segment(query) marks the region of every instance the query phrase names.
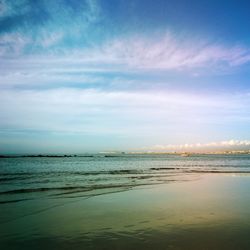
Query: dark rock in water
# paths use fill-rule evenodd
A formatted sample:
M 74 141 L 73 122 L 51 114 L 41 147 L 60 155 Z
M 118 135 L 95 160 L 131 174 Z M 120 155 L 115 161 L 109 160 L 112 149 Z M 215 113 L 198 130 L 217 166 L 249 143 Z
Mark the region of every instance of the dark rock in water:
M 9 158 L 9 156 L 1 155 L 0 154 L 0 158 Z

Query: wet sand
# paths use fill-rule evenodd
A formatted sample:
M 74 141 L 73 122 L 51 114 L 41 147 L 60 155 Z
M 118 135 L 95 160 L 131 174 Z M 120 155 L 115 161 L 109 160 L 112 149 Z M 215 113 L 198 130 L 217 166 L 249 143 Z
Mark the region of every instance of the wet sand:
M 1 225 L 0 230 L 0 242 L 3 249 L 119 249 L 221 249 L 250 249 L 250 192 L 250 174 L 205 174 L 194 180 L 147 186 L 141 186 L 131 189 L 124 190 L 113 188 L 105 190 L 106 194 L 99 191 L 91 196 L 85 197 L 50 198 L 46 196 L 42 199 L 28 200 L 24 202 L 1 204 L 0 209 L 1 213 L 0 218 Z

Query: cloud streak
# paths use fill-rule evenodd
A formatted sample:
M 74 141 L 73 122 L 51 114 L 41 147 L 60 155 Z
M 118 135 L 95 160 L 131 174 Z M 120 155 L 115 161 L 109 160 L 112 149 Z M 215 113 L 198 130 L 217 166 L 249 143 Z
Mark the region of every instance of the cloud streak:
M 83 132 L 90 128 L 98 134 L 104 127 L 112 133 L 112 131 L 120 131 L 120 134 L 127 133 L 135 134 L 143 132 L 146 137 L 148 132 L 158 134 L 169 134 L 173 130 L 194 132 L 201 126 L 213 126 L 222 125 L 228 123 L 233 123 L 237 124 L 243 121 L 247 124 L 250 124 L 249 101 L 248 95 L 232 96 L 234 95 L 216 96 L 196 96 L 196 95 L 171 92 L 153 92 L 145 91 L 137 92 L 84 90 L 65 88 L 60 89 L 42 90 L 2 90 L 0 104 L 1 130 L 9 129 L 16 130 L 23 129 L 28 131 L 29 129 L 36 130 Z
M 178 39 L 172 33 L 167 33 L 166 35 L 155 39 L 156 38 L 151 39 L 143 37 L 133 37 L 122 39 L 116 39 L 103 47 L 104 53 L 114 60 L 124 63 L 132 67 L 143 69 L 181 70 L 196 68 L 211 68 L 235 67 L 249 62 L 250 58 L 250 49 L 239 46 L 227 46 L 220 44 L 192 39 L 188 37 L 183 37 L 182 39 Z
M 61 53 L 53 52 L 42 56 L 38 54 L 26 55 L 15 57 L 11 56 L 10 50 L 14 50 L 19 54 L 27 44 L 32 43 L 29 39 L 18 34 L 3 35 L 1 42 L 5 47 L 2 51 L 3 54 L 7 53 L 9 56 L 3 58 L 0 62 L 2 66 L 1 83 L 6 82 L 6 76 L 9 80 L 9 84 L 18 84 L 32 82 L 35 84 L 43 79 L 45 84 L 49 81 L 54 82 L 62 81 L 71 79 L 71 82 L 86 82 L 80 73 L 87 71 L 98 72 L 102 71 L 113 72 L 136 72 L 140 74 L 147 72 L 159 72 L 163 71 L 176 73 L 181 72 L 191 74 L 216 74 L 229 71 L 249 63 L 250 59 L 250 49 L 239 46 L 224 46 L 219 44 L 195 41 L 191 39 L 181 39 L 179 40 L 169 33 L 165 36 L 157 39 L 151 39 L 141 36 L 125 38 L 118 38 L 99 45 L 86 48 L 81 48 L 70 50 L 66 50 Z M 63 37 L 63 33 L 58 32 L 47 36 L 39 43 L 44 47 L 52 45 Z M 15 79 L 16 73 L 21 77 Z M 60 76 L 57 72 L 63 72 Z

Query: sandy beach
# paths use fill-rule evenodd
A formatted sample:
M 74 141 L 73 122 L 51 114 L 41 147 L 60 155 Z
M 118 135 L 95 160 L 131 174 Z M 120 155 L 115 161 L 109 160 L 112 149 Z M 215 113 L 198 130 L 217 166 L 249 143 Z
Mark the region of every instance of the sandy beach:
M 166 184 L 155 185 L 144 187 L 139 187 L 126 191 L 112 190 L 107 194 L 98 195 L 87 198 L 52 199 L 48 198 L 20 203 L 1 205 L 1 244 L 4 249 L 109 249 L 200 249 L 249 249 L 250 240 L 248 236 L 250 231 L 250 197 L 248 191 L 250 187 L 250 174 L 207 174 L 191 181 L 183 181 Z

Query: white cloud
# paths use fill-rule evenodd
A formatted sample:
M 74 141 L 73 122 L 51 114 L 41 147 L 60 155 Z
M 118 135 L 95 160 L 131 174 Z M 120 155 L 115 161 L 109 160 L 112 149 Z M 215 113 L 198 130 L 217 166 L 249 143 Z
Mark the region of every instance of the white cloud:
M 172 145 L 174 144 L 160 145 L 154 145 L 153 147 L 143 148 L 143 150 L 162 151 L 198 151 L 203 150 L 201 151 L 221 150 L 228 150 L 233 149 L 231 150 L 249 149 L 250 151 L 250 140 L 235 140 L 230 140 L 224 141 L 205 143 L 199 143 L 187 144 L 189 143 L 184 144 L 180 144 Z

